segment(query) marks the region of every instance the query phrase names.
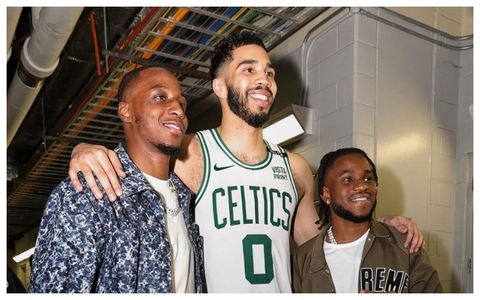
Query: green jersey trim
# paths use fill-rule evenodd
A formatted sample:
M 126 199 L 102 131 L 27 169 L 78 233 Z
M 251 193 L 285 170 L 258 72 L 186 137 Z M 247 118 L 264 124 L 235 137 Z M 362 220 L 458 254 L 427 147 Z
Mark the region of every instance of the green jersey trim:
M 211 162 L 210 157 L 203 133 L 199 132 L 195 133 L 199 139 L 203 156 L 203 164 L 204 162 L 203 175 L 202 180 L 198 191 L 195 203 L 195 205 L 197 205 L 201 199 L 208 185 L 208 182 L 210 178 L 211 166 L 210 168 Z
M 272 159 L 272 155 L 271 153 L 267 151 L 267 155 L 264 160 L 256 164 L 248 164 L 243 162 L 234 155 L 225 144 L 221 137 L 216 128 L 208 130 L 211 132 L 212 136 L 219 147 L 234 163 L 246 169 L 253 170 L 257 170 L 262 169 L 268 166 L 270 163 Z

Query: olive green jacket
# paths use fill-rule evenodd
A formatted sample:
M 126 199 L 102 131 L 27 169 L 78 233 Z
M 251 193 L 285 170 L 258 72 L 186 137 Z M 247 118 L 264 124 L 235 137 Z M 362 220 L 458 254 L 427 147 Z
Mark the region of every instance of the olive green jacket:
M 434 293 L 443 291 L 437 272 L 428 261 L 427 253 L 423 250 L 410 255 L 403 245 L 405 236 L 393 228 L 373 220 L 370 225 L 370 231 L 364 246 L 360 268 L 358 287 L 359 291 L 386 292 L 417 293 Z M 327 226 L 323 227 L 319 235 L 308 241 L 297 249 L 293 256 L 293 286 L 294 292 L 305 293 L 335 293 L 335 288 L 331 274 L 325 258 L 323 248 Z

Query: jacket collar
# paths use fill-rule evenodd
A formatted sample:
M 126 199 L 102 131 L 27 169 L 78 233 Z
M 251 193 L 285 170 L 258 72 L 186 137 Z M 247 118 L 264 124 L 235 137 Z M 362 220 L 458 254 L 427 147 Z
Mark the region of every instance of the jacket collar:
M 123 192 L 122 193 L 124 197 L 128 197 L 132 195 L 143 191 L 147 189 L 151 189 L 150 185 L 145 177 L 131 159 L 126 150 L 124 146 L 121 143 L 113 150 L 117 153 L 124 170 L 126 174 L 126 178 L 120 178 L 120 182 L 121 186 Z
M 324 246 L 324 242 L 327 230 L 331 226 L 328 224 L 322 227 L 319 234 L 315 239 L 312 249 L 312 255 L 310 269 L 311 273 L 317 272 L 326 268 L 327 268 L 327 263 L 325 257 L 323 248 Z M 370 231 L 367 237 L 373 242 L 375 238 L 387 238 L 391 236 L 384 226 L 382 226 L 376 221 L 372 219 L 370 223 Z
M 388 238 L 390 237 L 390 233 L 389 232 L 386 228 L 386 226 L 382 225 L 378 222 L 377 221 L 372 219 L 372 220 L 370 223 L 370 230 L 369 235 L 372 235 L 378 238 Z
M 327 229 L 330 227 L 330 224 L 326 224 L 328 225 L 323 226 L 319 234 L 315 239 L 312 249 L 312 253 L 310 269 L 310 273 L 314 273 L 324 269 L 327 267 L 327 263 L 325 257 L 323 247 Z

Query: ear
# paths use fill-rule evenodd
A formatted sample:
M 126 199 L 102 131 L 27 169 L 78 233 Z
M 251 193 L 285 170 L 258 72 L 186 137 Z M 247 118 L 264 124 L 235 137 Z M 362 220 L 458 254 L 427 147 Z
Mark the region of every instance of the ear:
M 323 186 L 322 191 L 322 197 L 321 195 L 322 200 L 328 204 L 330 204 L 330 194 L 329 189 L 325 186 Z
M 128 103 L 124 101 L 120 101 L 118 105 L 118 116 L 119 116 L 123 123 L 131 123 L 133 122 L 129 104 Z
M 228 92 L 225 80 L 222 78 L 215 78 L 212 83 L 212 87 L 214 92 L 217 96 L 219 98 L 227 98 L 228 94 Z

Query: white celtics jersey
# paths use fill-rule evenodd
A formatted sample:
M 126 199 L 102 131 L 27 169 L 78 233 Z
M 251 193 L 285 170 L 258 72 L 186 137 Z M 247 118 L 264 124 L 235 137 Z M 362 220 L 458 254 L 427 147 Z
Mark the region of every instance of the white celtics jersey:
M 291 292 L 289 240 L 289 234 L 292 224 L 292 220 L 298 198 L 287 156 L 284 150 L 279 147 L 265 142 L 267 149 L 267 156 L 262 162 L 252 165 L 242 162 L 231 153 L 222 140 L 215 128 L 197 133 L 202 149 L 204 160 L 204 174 L 195 203 L 195 220 L 204 239 L 204 247 L 205 269 L 208 292 Z

